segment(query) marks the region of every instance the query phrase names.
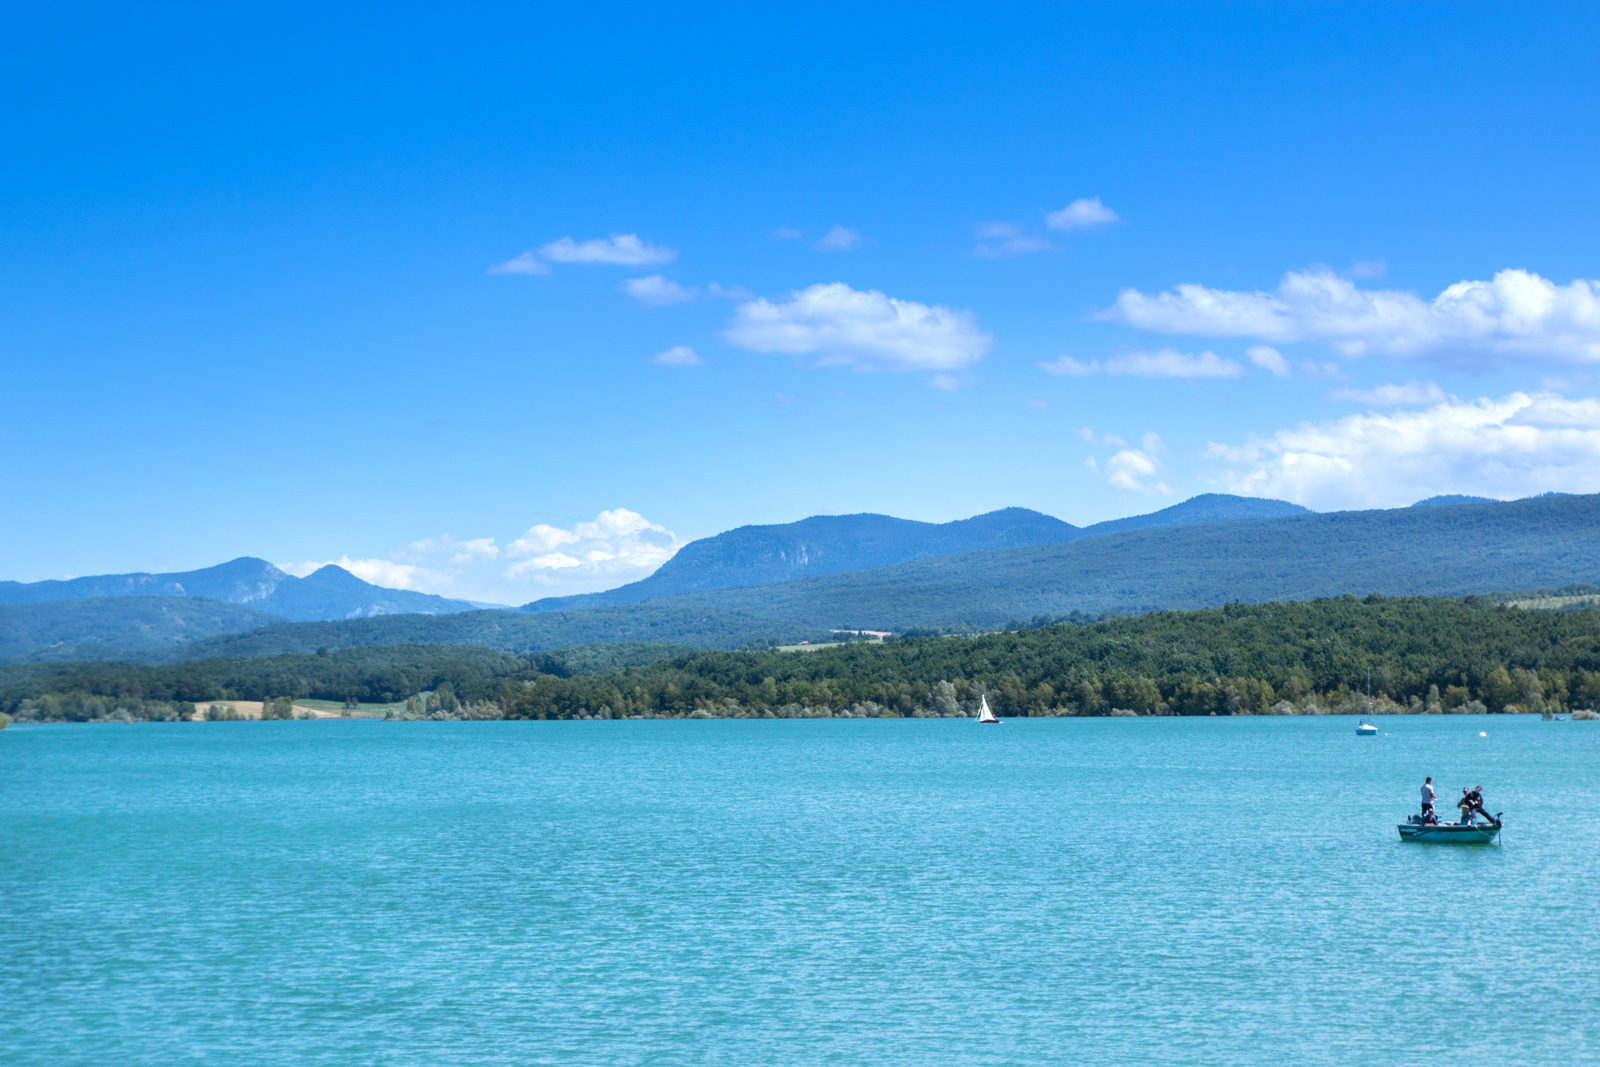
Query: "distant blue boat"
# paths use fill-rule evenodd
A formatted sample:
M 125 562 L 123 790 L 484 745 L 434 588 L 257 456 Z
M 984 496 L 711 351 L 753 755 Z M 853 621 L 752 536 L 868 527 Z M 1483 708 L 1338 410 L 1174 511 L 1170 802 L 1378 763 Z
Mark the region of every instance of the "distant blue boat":
M 1468 844 L 1491 844 L 1495 842 L 1502 826 L 1497 815 L 1496 821 L 1470 824 L 1456 823 L 1425 823 L 1420 815 L 1412 815 L 1408 821 L 1398 825 L 1399 834 L 1402 841 L 1425 843 Z

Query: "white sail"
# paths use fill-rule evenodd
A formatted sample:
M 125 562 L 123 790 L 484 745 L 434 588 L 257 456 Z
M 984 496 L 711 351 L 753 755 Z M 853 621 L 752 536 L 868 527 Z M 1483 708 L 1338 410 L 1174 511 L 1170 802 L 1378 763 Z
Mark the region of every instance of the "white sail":
M 980 713 L 978 719 L 979 723 L 998 723 L 1000 720 L 996 717 L 987 704 L 986 694 L 981 699 Z

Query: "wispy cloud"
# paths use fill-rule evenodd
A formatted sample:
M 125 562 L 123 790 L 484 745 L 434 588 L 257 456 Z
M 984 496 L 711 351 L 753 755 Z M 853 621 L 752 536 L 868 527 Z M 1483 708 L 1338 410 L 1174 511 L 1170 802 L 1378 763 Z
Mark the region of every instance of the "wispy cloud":
M 1050 361 L 1039 362 L 1037 365 L 1047 373 L 1055 376 L 1072 377 L 1086 377 L 1096 373 L 1101 369 L 1098 360 L 1081 361 L 1069 355 L 1062 354 Z
M 532 251 L 526 251 L 512 259 L 489 267 L 487 273 L 494 275 L 548 275 L 551 271 L 550 267 L 536 258 Z
M 1135 351 L 1122 353 L 1106 360 L 1103 365 L 1099 360 L 1080 360 L 1068 355 L 1060 355 L 1054 360 L 1037 363 L 1039 367 L 1051 375 L 1067 377 L 1086 377 L 1102 372 L 1111 376 L 1190 379 L 1239 377 L 1247 372 L 1240 363 L 1225 359 L 1210 351 L 1188 354 L 1165 348 L 1155 351 Z
M 1338 420 L 1305 423 L 1235 445 L 1211 443 L 1206 457 L 1223 464 L 1219 476 L 1231 492 L 1288 499 L 1321 510 L 1402 506 L 1433 495 L 1459 493 L 1511 499 L 1551 490 L 1589 493 L 1600 491 L 1600 400 L 1515 392 L 1497 400 L 1483 399 L 1472 402 L 1450 399 L 1430 407 L 1379 414 L 1354 414 Z
M 1120 216 L 1097 197 L 1077 199 L 1060 210 L 1047 213 L 1045 217 L 1046 226 L 1052 230 L 1066 231 L 1110 224 L 1120 221 Z
M 972 312 L 893 298 L 875 290 L 857 291 L 843 283 L 817 284 L 775 302 L 762 298 L 738 306 L 724 334 L 728 340 L 739 347 L 758 352 L 814 356 L 816 365 L 896 370 L 949 372 L 961 370 L 984 356 L 993 338 L 981 329 Z
M 1474 361 L 1495 357 L 1600 362 L 1600 282 L 1580 279 L 1561 286 L 1525 270 L 1503 270 L 1490 281 L 1462 281 L 1450 286 L 1429 302 L 1410 291 L 1361 289 L 1351 280 L 1322 268 L 1287 273 L 1275 292 L 1227 291 L 1188 283 L 1154 295 L 1124 289 L 1115 304 L 1095 317 L 1162 333 L 1201 336 L 1241 336 L 1276 342 L 1323 341 L 1343 356 L 1436 357 Z
M 564 237 L 540 247 L 539 255 L 550 262 L 570 264 L 603 264 L 629 266 L 643 266 L 670 262 L 677 258 L 677 250 L 643 240 L 633 232 L 578 242 L 570 237 Z
M 853 250 L 861 245 L 863 238 L 858 231 L 835 224 L 815 245 L 815 248 L 822 251 L 848 251 Z
M 1106 374 L 1147 378 L 1174 378 L 1187 379 L 1239 377 L 1245 373 L 1244 367 L 1236 362 L 1222 358 L 1212 351 L 1203 351 L 1197 354 L 1186 354 L 1167 347 L 1153 352 L 1137 351 L 1120 354 L 1107 360 L 1105 366 Z
M 696 289 L 683 286 L 658 274 L 639 278 L 626 279 L 618 287 L 629 296 L 643 304 L 654 306 L 662 306 L 692 301 L 699 295 Z
M 1020 227 L 1008 222 L 996 221 L 981 223 L 974 227 L 977 243 L 973 250 L 974 255 L 985 258 L 1005 258 L 1013 256 L 1048 251 L 1053 247 L 1047 238 L 1029 234 Z
M 1290 376 L 1291 370 L 1288 360 L 1275 348 L 1265 345 L 1254 345 L 1246 349 L 1245 356 L 1252 363 L 1266 370 L 1275 377 L 1286 378 Z
M 694 367 L 704 365 L 704 359 L 698 355 L 692 347 L 685 345 L 677 345 L 658 353 L 652 357 L 651 362 L 664 366 L 675 367 Z
M 779 226 L 769 233 L 769 238 L 775 240 L 798 240 L 802 239 L 804 235 L 802 231 L 793 227 L 783 226 Z
M 1414 380 L 1403 384 L 1381 384 L 1368 389 L 1347 388 L 1336 390 L 1330 395 L 1331 399 L 1357 402 L 1377 406 L 1395 406 L 1413 404 L 1437 403 L 1446 399 L 1446 393 L 1434 382 L 1421 383 Z

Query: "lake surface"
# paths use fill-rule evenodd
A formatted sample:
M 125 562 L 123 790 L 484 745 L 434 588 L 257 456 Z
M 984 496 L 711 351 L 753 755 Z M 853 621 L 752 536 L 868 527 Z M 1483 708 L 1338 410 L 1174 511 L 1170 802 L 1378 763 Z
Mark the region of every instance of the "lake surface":
M 1002 1065 L 1006 1064 L 1543 1065 L 1600 1062 L 1600 724 L 1502 717 L 1381 718 L 1382 737 L 1358 739 L 1348 718 L 1012 720 L 995 729 L 962 720 L 453 723 L 307 722 L 12 727 L 0 733 L 0 1061 L 27 1064 Z M 1483 783 L 1490 810 L 1507 812 L 1503 848 L 1402 845 L 1394 825 L 1413 810 L 1423 775 L 1434 775 L 1443 810 L 1464 785 Z

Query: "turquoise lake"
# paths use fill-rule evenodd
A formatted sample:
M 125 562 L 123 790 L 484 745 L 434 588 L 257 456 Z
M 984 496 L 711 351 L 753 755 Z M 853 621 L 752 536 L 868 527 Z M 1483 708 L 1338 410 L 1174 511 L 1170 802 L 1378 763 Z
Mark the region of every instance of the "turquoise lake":
M 997 728 L 962 720 L 388 723 L 359 721 L 11 727 L 0 733 L 0 1061 L 12 1065 L 296 1065 L 1227 1064 L 1476 1066 L 1600 1064 L 1600 724 L 1451 716 L 1380 718 L 1381 737 L 1356 738 L 1351 718 L 1009 720 Z M 1463 785 L 1484 784 L 1489 810 L 1506 812 L 1503 847 L 1402 845 L 1395 830 L 1431 773 L 1446 807 Z

